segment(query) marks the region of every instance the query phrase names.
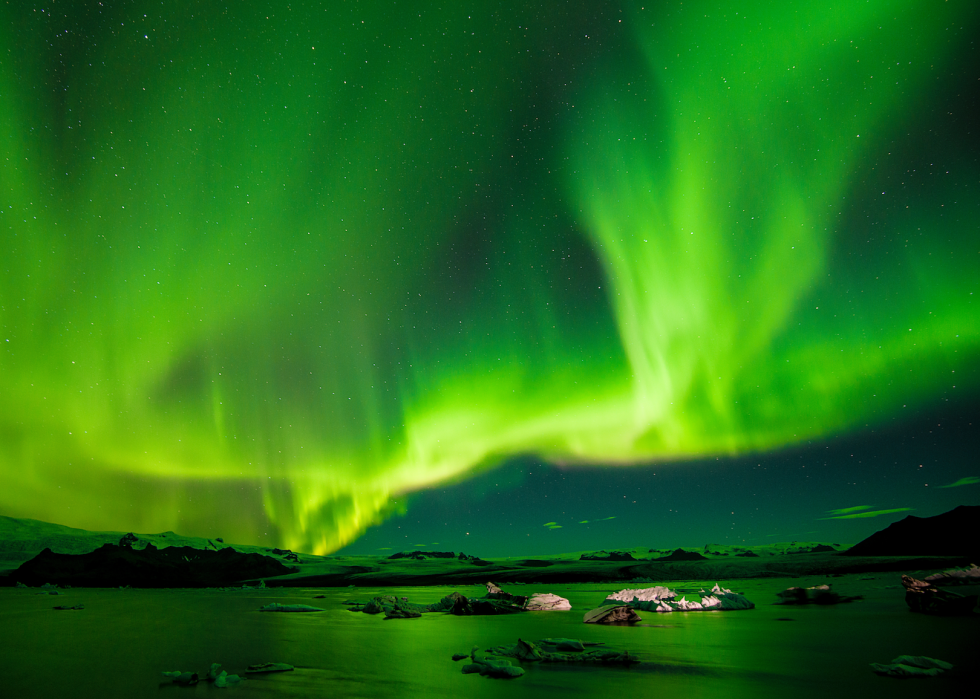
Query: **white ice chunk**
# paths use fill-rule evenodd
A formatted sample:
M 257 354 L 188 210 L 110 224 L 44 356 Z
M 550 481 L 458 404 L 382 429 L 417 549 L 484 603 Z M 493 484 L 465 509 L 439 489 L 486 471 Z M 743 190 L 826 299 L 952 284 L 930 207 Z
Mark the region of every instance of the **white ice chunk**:
M 639 601 L 648 602 L 659 601 L 665 599 L 672 599 L 677 596 L 674 592 L 663 586 L 655 586 L 655 587 L 636 589 L 625 589 L 608 596 L 606 600 L 612 600 L 626 602 L 634 602 Z
M 531 596 L 524 608 L 529 611 L 544 611 L 569 610 L 572 608 L 570 602 L 566 599 L 551 593 L 538 593 Z

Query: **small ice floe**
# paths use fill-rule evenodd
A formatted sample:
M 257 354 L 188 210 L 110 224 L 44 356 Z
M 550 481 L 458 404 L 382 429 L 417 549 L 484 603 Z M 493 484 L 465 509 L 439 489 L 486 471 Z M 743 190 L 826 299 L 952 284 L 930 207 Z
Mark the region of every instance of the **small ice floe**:
M 287 604 L 271 603 L 262 607 L 261 607 L 259 611 L 270 612 L 318 612 L 325 611 L 324 609 L 307 605 L 297 604 Z
M 487 595 L 483 600 L 491 600 L 497 603 L 512 606 L 517 611 L 562 611 L 571 609 L 571 605 L 568 600 L 552 593 L 536 593 L 530 596 L 516 595 L 505 592 L 493 582 L 486 582 Z
M 545 646 L 550 650 L 556 650 L 561 652 L 576 651 L 582 651 L 587 647 L 601 646 L 606 644 L 599 642 L 584 642 L 577 639 L 557 638 L 546 638 L 538 640 L 537 644 Z
M 973 585 L 980 584 L 980 568 L 975 564 L 971 564 L 970 566 L 962 568 L 955 568 L 925 577 L 924 581 L 929 583 L 934 586 L 965 585 Z
M 774 604 L 793 605 L 811 604 L 822 605 L 830 605 L 849 602 L 862 599 L 862 596 L 843 596 L 831 590 L 830 585 L 825 584 L 808 588 L 792 587 L 777 593 L 779 600 Z
M 230 674 L 226 671 L 221 669 L 221 663 L 212 663 L 208 671 L 204 676 L 204 680 L 211 683 L 218 688 L 225 688 L 237 686 L 246 680 L 245 677 L 235 674 Z M 164 676 L 172 678 L 174 684 L 189 686 L 198 684 L 201 680 L 198 673 L 179 671 L 162 672 Z M 289 669 L 293 669 L 292 666 L 284 666 Z M 266 670 L 270 672 L 279 670 Z
M 948 616 L 970 615 L 978 605 L 978 594 L 963 595 L 949 590 L 934 586 L 929 582 L 913 578 L 907 575 L 902 575 L 902 584 L 906 591 L 905 600 L 911 611 L 935 615 Z
M 516 644 L 489 648 L 486 653 L 493 655 L 514 658 L 522 662 L 533 662 L 596 665 L 618 665 L 627 667 L 640 662 L 635 656 L 631 656 L 628 651 L 617 651 L 605 649 L 586 650 L 586 646 L 595 646 L 603 644 L 582 642 L 578 639 L 543 639 L 533 642 L 518 639 Z
M 610 624 L 623 624 L 634 623 L 642 619 L 631 606 L 620 604 L 613 604 L 603 606 L 586 612 L 583 618 L 583 623 Z
M 933 677 L 953 668 L 951 663 L 923 656 L 915 656 L 903 655 L 892 660 L 890 664 L 871 663 L 870 666 L 875 673 L 880 675 L 904 679 L 913 678 Z
M 525 606 L 526 611 L 561 611 L 572 609 L 570 602 L 566 599 L 551 593 L 536 593 L 529 598 Z
M 215 687 L 224 688 L 238 685 L 246 679 L 236 675 L 229 675 L 226 671 L 222 670 L 220 663 L 212 663 L 208 673 L 206 679 L 214 684 Z
M 370 599 L 366 602 L 358 602 L 350 599 L 342 604 L 348 605 L 349 612 L 363 612 L 369 614 L 384 614 L 387 619 L 418 618 L 423 613 L 435 611 L 447 611 L 452 608 L 452 599 L 447 597 L 431 605 L 420 605 L 411 603 L 405 598 L 401 598 L 391 595 L 381 595 Z
M 187 686 L 196 685 L 199 681 L 198 673 L 178 671 L 164 671 L 162 674 L 167 677 L 172 678 L 173 683 L 178 685 Z
M 486 677 L 501 679 L 513 679 L 521 676 L 525 673 L 522 668 L 511 665 L 509 661 L 503 659 L 491 660 L 481 659 L 477 657 L 478 648 L 474 647 L 469 657 L 473 662 L 462 667 L 462 674 L 479 674 Z
M 291 671 L 294 671 L 294 666 L 282 663 L 267 662 L 269 663 L 265 663 L 249 665 L 246 670 L 246 674 L 271 673 Z

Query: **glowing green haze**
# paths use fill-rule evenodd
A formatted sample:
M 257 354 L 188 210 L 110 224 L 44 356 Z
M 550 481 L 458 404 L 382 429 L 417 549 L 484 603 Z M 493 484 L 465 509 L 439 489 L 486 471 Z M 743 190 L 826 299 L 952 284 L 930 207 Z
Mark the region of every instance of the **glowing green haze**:
M 597 19 L 575 6 L 542 18 L 519 2 L 459 9 L 383 3 L 261 4 L 227 11 L 202 2 L 177 9 L 139 1 L 125 8 L 0 9 L 0 325 L 0 510 L 90 528 L 201 532 L 322 552 L 337 549 L 384 515 L 393 495 L 450 479 L 518 453 L 536 453 L 554 461 L 635 462 L 773 448 L 875 422 L 946 393 L 975 390 L 980 328 L 973 300 L 978 276 L 976 144 L 942 143 L 951 174 L 911 171 L 928 164 L 930 101 L 950 88 L 946 71 L 978 27 L 975 3 L 742 3 L 610 6 Z

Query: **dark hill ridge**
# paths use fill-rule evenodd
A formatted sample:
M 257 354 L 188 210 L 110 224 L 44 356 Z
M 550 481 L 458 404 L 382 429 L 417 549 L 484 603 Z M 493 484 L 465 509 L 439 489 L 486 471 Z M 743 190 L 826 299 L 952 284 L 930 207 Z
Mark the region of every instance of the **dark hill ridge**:
M 664 561 L 690 561 L 709 560 L 706 556 L 694 551 L 687 551 L 682 548 L 678 548 L 667 555 L 651 560 Z
M 31 586 L 47 583 L 80 587 L 116 587 L 123 586 L 154 588 L 218 587 L 250 580 L 289 574 L 295 570 L 270 557 L 254 553 L 241 553 L 229 547 L 218 551 L 177 546 L 158 549 L 151 544 L 140 550 L 113 544 L 106 544 L 92 552 L 78 555 L 54 553 L 49 549 L 45 549 L 33 559 L 24 563 L 9 576 L 12 580 Z
M 406 552 L 399 552 L 388 556 L 389 560 L 407 559 L 421 561 L 433 559 L 455 559 L 461 562 L 465 562 L 475 565 L 482 566 L 491 565 L 488 561 L 460 552 L 458 556 L 453 552 L 444 552 L 414 550 Z
M 980 557 L 980 506 L 969 506 L 963 505 L 940 515 L 924 518 L 910 515 L 865 539 L 841 554 L 847 556 L 957 556 Z
M 601 551 L 582 554 L 579 560 L 586 561 L 637 561 L 631 553 L 620 551 L 609 551 L 601 550 Z

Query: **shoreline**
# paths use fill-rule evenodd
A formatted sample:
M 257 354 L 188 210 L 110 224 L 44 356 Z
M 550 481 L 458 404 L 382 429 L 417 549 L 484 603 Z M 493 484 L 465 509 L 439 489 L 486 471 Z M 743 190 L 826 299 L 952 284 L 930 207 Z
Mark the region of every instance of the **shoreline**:
M 346 587 L 471 585 L 491 580 L 499 584 L 628 583 L 644 583 L 718 579 L 728 580 L 816 576 L 837 577 L 851 574 L 937 570 L 969 565 L 965 557 L 846 557 L 839 554 L 814 553 L 773 557 L 767 560 L 666 562 L 634 561 L 556 561 L 546 567 L 490 559 L 488 566 L 468 567 L 464 564 L 453 566 L 425 561 L 393 566 L 377 560 L 373 566 L 366 561 L 355 564 L 310 565 L 296 573 L 263 580 L 268 587 Z M 250 584 L 260 584 L 260 579 L 246 581 Z
M 64 570 L 62 582 L 76 587 L 95 586 L 94 577 L 71 579 L 67 569 L 79 565 L 84 558 L 101 574 L 99 587 L 131 585 L 124 577 L 128 566 L 143 569 L 143 580 L 157 581 L 152 570 L 169 571 L 178 552 L 166 553 L 171 547 L 189 547 L 183 551 L 202 562 L 189 563 L 181 574 L 141 586 L 205 588 L 235 584 L 298 587 L 444 586 L 482 584 L 489 580 L 502 584 L 622 583 L 637 584 L 702 579 L 744 580 L 761 578 L 836 577 L 852 574 L 931 571 L 954 568 L 978 562 L 965 555 L 854 555 L 843 545 L 814 542 L 793 542 L 754 546 L 707 545 L 702 548 L 683 550 L 640 548 L 573 552 L 555 555 L 483 559 L 462 553 L 415 550 L 387 556 L 320 556 L 266 547 L 226 544 L 219 538 L 184 537 L 171 532 L 145 535 L 93 532 L 38 521 L 0 517 L 0 586 L 15 586 L 19 567 L 39 557 L 45 548 L 62 555 L 49 557 L 60 561 L 39 575 L 50 575 L 53 585 Z M 220 581 L 200 575 L 207 558 L 230 559 L 219 567 L 228 567 L 238 558 L 269 563 L 250 572 L 242 568 L 243 579 L 226 575 Z M 128 562 L 117 570 L 104 567 L 112 556 L 127 558 Z M 262 575 L 261 568 L 287 571 L 277 575 Z

